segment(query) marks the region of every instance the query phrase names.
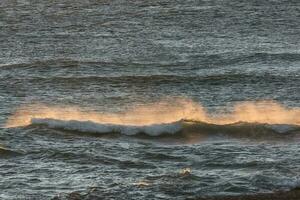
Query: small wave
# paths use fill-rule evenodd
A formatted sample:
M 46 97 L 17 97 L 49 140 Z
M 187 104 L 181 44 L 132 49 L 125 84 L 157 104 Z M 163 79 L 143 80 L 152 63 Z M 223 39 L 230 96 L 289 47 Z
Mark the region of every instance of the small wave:
M 246 63 L 256 63 L 260 62 L 265 63 L 265 62 L 282 61 L 286 61 L 295 62 L 300 60 L 300 55 L 299 53 L 287 52 L 269 53 L 271 52 L 256 52 L 244 54 L 237 55 L 232 52 L 228 53 L 206 54 L 205 56 L 201 56 L 202 61 L 200 62 L 213 64 L 217 66 L 225 66 L 240 65 Z M 189 57 L 191 58 L 189 59 L 198 59 L 199 61 L 199 55 L 193 55 Z
M 256 53 L 252 56 L 258 58 L 260 58 L 262 60 L 282 60 L 295 61 L 299 61 L 300 59 L 300 54 L 298 53 L 283 52 L 281 53 Z
M 38 84 L 45 85 L 43 84 L 70 86 L 81 86 L 84 84 L 92 85 L 97 84 L 111 84 L 122 85 L 124 84 L 137 85 L 140 87 L 159 86 L 164 85 L 171 85 L 182 84 L 182 86 L 187 85 L 193 84 L 202 85 L 221 85 L 242 84 L 247 85 L 260 84 L 265 85 L 266 83 L 271 84 L 282 85 L 283 83 L 290 84 L 292 88 L 292 86 L 299 81 L 299 77 L 295 76 L 294 74 L 288 75 L 274 75 L 265 73 L 259 74 L 224 74 L 204 76 L 205 75 L 183 75 L 161 74 L 139 75 L 102 75 L 98 76 L 92 75 L 84 75 L 80 76 L 76 75 L 61 76 L 45 74 L 37 76 L 29 75 L 25 77 L 21 76 L 17 76 L 7 73 L 7 75 L 1 77 L 3 81 L 11 84 L 34 85 Z
M 123 62 L 119 62 L 103 60 L 79 60 L 75 58 L 59 58 L 55 59 L 31 60 L 27 62 L 19 61 L 8 63 L 0 63 L 0 69 L 7 69 L 23 67 L 27 68 L 48 67 L 56 67 L 65 68 L 83 66 L 87 65 L 90 66 L 122 66 L 126 67 L 135 66 L 152 66 L 171 67 L 180 66 L 187 63 L 169 62 L 171 63 L 138 62 L 129 62 L 131 63 Z M 200 55 L 194 55 L 190 56 L 190 59 L 196 59 L 203 63 L 207 63 L 224 66 L 229 65 L 239 64 L 246 63 L 253 63 L 280 60 L 295 62 L 300 60 L 300 54 L 295 52 L 280 52 L 276 53 L 264 52 L 257 52 L 245 54 L 240 55 L 236 56 L 235 52 L 230 52 L 228 53 L 210 54 Z
M 70 131 L 76 131 L 76 132 L 100 134 L 115 133 L 127 135 L 131 135 L 144 134 L 151 136 L 169 135 L 190 133 L 201 134 L 215 134 L 222 133 L 220 134 L 241 135 L 264 136 L 272 134 L 283 135 L 289 134 L 291 133 L 300 132 L 300 127 L 295 125 L 277 124 L 268 124 L 246 123 L 241 122 L 232 124 L 222 125 L 210 124 L 201 122 L 197 122 L 185 120 L 182 120 L 171 123 L 167 123 L 146 125 L 135 125 L 113 124 L 98 123 L 90 121 L 64 120 L 60 120 L 47 118 L 46 119 L 35 118 L 31 120 L 31 125 L 40 125 L 55 129 L 60 129 Z
M 18 62 L 6 63 L 0 64 L 1 69 L 8 69 L 22 67 L 30 68 L 45 67 L 49 68 L 49 66 L 52 67 L 58 67 L 65 68 L 72 67 L 85 66 L 83 65 L 90 66 L 106 66 L 110 67 L 115 66 L 142 66 L 146 65 L 150 66 L 156 66 L 158 65 L 166 67 L 169 66 L 180 66 L 180 64 L 176 62 L 171 63 L 167 63 L 161 64 L 163 63 L 143 62 L 129 62 L 131 63 L 123 62 L 119 62 L 103 60 L 80 60 L 72 58 L 59 58 L 57 59 L 53 59 L 35 60 L 31 60 L 27 62 Z
M 20 153 L 9 149 L 4 147 L 0 146 L 0 158 L 4 157 L 15 156 L 20 155 Z

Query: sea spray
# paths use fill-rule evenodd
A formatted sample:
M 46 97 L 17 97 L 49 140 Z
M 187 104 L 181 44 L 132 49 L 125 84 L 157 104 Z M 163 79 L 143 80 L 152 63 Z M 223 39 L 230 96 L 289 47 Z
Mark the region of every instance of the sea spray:
M 180 98 L 172 100 L 172 102 L 164 100 L 154 103 L 133 107 L 125 112 L 117 113 L 103 113 L 87 111 L 79 107 L 57 106 L 50 106 L 39 104 L 20 107 L 7 121 L 5 126 L 8 127 L 24 126 L 32 124 L 32 119 L 52 119 L 54 120 L 91 122 L 103 124 L 134 126 L 144 126 L 156 124 L 161 124 L 172 123 L 184 120 L 200 121 L 202 122 L 220 125 L 229 124 L 240 122 L 255 123 L 277 124 L 300 125 L 300 108 L 287 108 L 280 104 L 274 101 L 241 102 L 235 105 L 230 113 L 220 114 L 215 114 L 213 115 L 207 112 L 205 108 L 198 103 L 186 98 Z

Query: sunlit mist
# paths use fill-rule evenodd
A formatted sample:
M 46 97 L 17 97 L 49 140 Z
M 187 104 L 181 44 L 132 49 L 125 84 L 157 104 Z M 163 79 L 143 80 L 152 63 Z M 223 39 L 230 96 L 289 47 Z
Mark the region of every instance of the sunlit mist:
M 172 100 L 172 102 L 164 100 L 154 103 L 134 107 L 122 113 L 105 113 L 86 111 L 82 108 L 78 107 L 50 106 L 39 104 L 28 106 L 21 106 L 7 121 L 4 127 L 13 127 L 30 125 L 32 119 L 48 119 L 66 120 L 89 121 L 97 123 L 125 125 L 146 125 L 168 123 L 175 122 L 181 120 L 192 120 L 215 124 L 228 124 L 238 122 L 260 123 L 279 124 L 289 124 L 300 125 L 300 108 L 288 108 L 274 101 L 266 101 L 244 102 L 236 104 L 230 113 L 222 114 L 209 114 L 204 107 L 189 99 L 179 98 Z

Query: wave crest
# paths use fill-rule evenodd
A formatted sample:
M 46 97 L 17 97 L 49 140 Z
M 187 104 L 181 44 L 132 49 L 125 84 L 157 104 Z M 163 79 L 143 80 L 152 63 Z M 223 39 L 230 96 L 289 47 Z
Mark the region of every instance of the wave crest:
M 267 136 L 271 136 L 271 134 L 276 134 L 282 136 L 295 132 L 300 133 L 300 127 L 296 125 L 276 124 L 265 124 L 247 123 L 241 122 L 232 124 L 222 125 L 211 124 L 200 122 L 182 120 L 175 122 L 171 123 L 167 123 L 146 125 L 130 125 L 110 124 L 98 123 L 90 121 L 83 121 L 71 120 L 67 121 L 54 119 L 41 119 L 35 118 L 31 120 L 31 124 L 35 126 L 45 126 L 49 128 L 58 129 L 69 131 L 73 131 L 88 134 L 104 134 L 115 133 L 122 134 L 130 136 L 140 134 L 145 134 L 149 136 L 171 135 L 178 134 L 182 134 L 187 136 L 191 134 L 227 134 L 237 136 L 250 136 L 254 137 Z

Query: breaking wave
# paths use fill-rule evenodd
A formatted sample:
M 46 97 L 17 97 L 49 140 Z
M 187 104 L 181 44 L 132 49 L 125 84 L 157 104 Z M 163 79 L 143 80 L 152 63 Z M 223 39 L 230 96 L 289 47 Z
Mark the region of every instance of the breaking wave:
M 239 134 L 257 136 L 268 135 L 273 133 L 276 134 L 284 134 L 284 135 L 297 132 L 300 133 L 300 127 L 296 125 L 276 124 L 271 125 L 269 124 L 243 123 L 243 122 L 231 124 L 224 125 L 208 124 L 207 123 L 183 120 L 171 123 L 167 123 L 146 125 L 130 125 L 112 124 L 98 123 L 90 121 L 83 121 L 71 120 L 67 121 L 54 119 L 43 119 L 35 118 L 31 120 L 31 125 L 36 126 L 45 126 L 49 128 L 80 132 L 89 134 L 98 134 L 117 133 L 126 135 L 130 135 L 145 134 L 151 136 L 157 136 L 166 134 L 170 135 L 177 134 L 193 133 L 200 134 L 198 133 L 209 134 L 219 133 L 226 134 Z
M 90 133 L 119 133 L 127 135 L 135 135 L 139 133 L 144 133 L 151 136 L 157 136 L 165 133 L 170 134 L 178 133 L 181 129 L 181 122 L 176 122 L 168 124 L 156 124 L 140 126 L 129 125 L 111 124 L 97 123 L 90 121 L 80 121 L 72 120 L 68 121 L 53 119 L 32 119 L 31 121 L 32 125 L 45 125 L 50 128 L 53 128 L 66 130 L 83 132 Z
M 276 133 L 282 133 L 299 132 L 300 120 L 300 108 L 288 108 L 276 102 L 272 101 L 244 102 L 235 105 L 229 113 L 220 112 L 216 114 L 210 114 L 198 103 L 188 99 L 179 98 L 175 98 L 140 106 L 133 107 L 125 112 L 117 113 L 103 113 L 87 111 L 77 107 L 55 106 L 57 107 L 43 105 L 25 106 L 17 110 L 7 121 L 6 127 L 13 127 L 33 125 L 43 125 L 51 128 L 92 133 L 119 133 L 129 135 L 134 135 L 140 133 L 144 133 L 151 136 L 157 136 L 162 134 L 189 133 L 193 132 L 200 133 L 249 133 L 253 134 Z

